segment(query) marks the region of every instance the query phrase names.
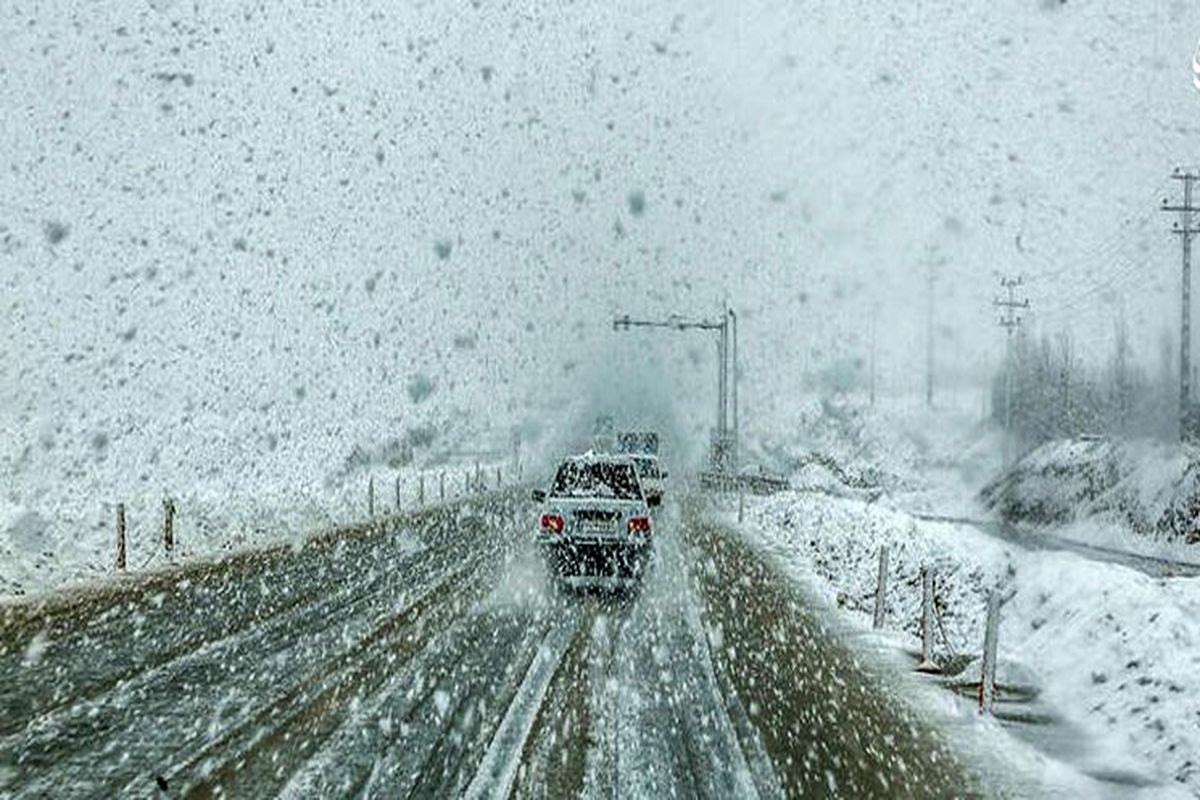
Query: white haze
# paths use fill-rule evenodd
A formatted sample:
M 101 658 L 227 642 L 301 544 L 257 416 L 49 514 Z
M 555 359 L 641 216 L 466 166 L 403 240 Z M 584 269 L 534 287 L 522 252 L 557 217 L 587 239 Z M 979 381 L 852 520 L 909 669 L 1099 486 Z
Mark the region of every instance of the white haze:
M 1176 320 L 1177 247 L 1156 207 L 1172 165 L 1190 160 L 1200 102 L 1189 73 L 1200 11 L 1188 3 L 828 2 L 808 3 L 362 3 L 331 7 L 280 2 L 244 10 L 231 4 L 38 2 L 0 10 L 0 154 L 0 272 L 4 288 L 0 335 L 0 467 L 6 502 L 53 515 L 60 504 L 210 483 L 249 492 L 256 483 L 323 480 L 353 450 L 432 425 L 440 447 L 482 437 L 502 447 L 515 428 L 549 448 L 599 409 L 622 404 L 702 440 L 713 408 L 712 342 L 694 334 L 614 334 L 613 313 L 714 315 L 726 299 L 741 313 L 744 414 L 778 407 L 804 388 L 806 375 L 867 358 L 873 319 L 883 390 L 906 392 L 922 381 L 926 263 L 936 262 L 938 365 L 946 379 L 981 384 L 1002 343 L 990 309 L 998 273 L 1023 274 L 1042 329 L 1073 328 L 1085 357 L 1104 358 L 1118 308 L 1131 322 L 1140 357 L 1151 360 L 1159 333 Z

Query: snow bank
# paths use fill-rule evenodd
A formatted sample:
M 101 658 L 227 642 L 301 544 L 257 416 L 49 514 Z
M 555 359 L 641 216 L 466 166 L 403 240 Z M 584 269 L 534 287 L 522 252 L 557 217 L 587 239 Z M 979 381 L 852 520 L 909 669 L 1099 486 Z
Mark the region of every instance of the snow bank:
M 1150 765 L 1155 773 L 1183 784 L 1194 794 L 1200 794 L 1200 650 L 1200 581 L 1195 578 L 1160 580 L 1120 566 L 1089 561 L 1067 553 L 1025 554 L 1018 567 L 1017 594 L 1006 609 L 1002 637 L 1011 656 L 1032 665 L 1040 677 L 1045 694 L 1060 710 L 1106 741 L 1113 755 L 1124 751 Z
M 164 494 L 149 490 L 132 493 L 124 500 L 127 526 L 128 570 L 132 572 L 274 544 L 299 544 L 316 533 L 368 519 L 368 484 L 374 479 L 374 506 L 377 516 L 396 511 L 398 490 L 401 510 L 417 508 L 422 476 L 426 503 L 439 501 L 439 478 L 444 472 L 446 501 L 465 495 L 468 477 L 474 480 L 475 464 L 441 464 L 424 469 L 413 465 L 398 469 L 372 462 L 355 468 L 343 478 L 281 484 L 278 480 L 239 488 L 221 482 L 200 484 L 170 496 L 175 507 L 174 528 L 176 546 L 168 556 L 161 544 Z M 92 502 L 92 495 L 69 498 L 43 512 L 0 499 L 0 599 L 50 591 L 79 582 L 107 579 L 114 574 L 116 502 Z M 484 487 L 494 487 L 498 468 L 505 484 L 512 480 L 510 463 L 479 462 Z
M 1132 757 L 1135 767 L 1200 794 L 1200 775 L 1195 756 L 1200 750 L 1200 654 L 1200 581 L 1193 579 L 1156 580 L 1118 565 L 1095 563 L 1070 553 L 1027 552 L 991 538 L 968 525 L 924 522 L 906 513 L 856 499 L 790 491 L 750 506 L 745 530 L 861 624 L 870 625 L 880 547 L 888 546 L 890 566 L 885 626 L 903 632 L 917 646 L 921 565 L 932 564 L 937 574 L 936 596 L 944 632 L 937 632 L 939 657 L 974 654 L 981 647 L 986 591 L 995 586 L 1013 597 L 1003 608 L 1000 634 L 1001 672 L 1036 681 L 1044 700 L 1071 724 L 1088 733 L 1090 741 L 1084 770 L 1107 773 Z
M 1113 525 L 1162 543 L 1184 543 L 1197 538 L 1195 513 L 1200 503 L 1200 454 L 1191 446 L 1147 440 L 1072 439 L 1047 442 L 1021 459 L 1014 467 L 985 486 L 980 496 L 984 506 L 1018 522 L 1072 526 L 1076 535 L 1087 533 L 1080 523 L 1092 522 L 1098 530 Z

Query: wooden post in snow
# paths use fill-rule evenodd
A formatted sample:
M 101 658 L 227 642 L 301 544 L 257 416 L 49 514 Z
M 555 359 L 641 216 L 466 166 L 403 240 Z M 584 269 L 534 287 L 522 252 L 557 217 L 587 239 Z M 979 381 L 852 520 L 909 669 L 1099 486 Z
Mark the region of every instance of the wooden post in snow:
M 744 508 L 745 504 L 744 499 L 744 484 L 739 480 L 738 483 L 738 513 L 737 520 L 739 524 L 743 522 L 744 518 Z
M 126 526 L 125 507 L 123 503 L 118 503 L 117 507 L 116 518 L 117 547 L 116 556 L 116 567 L 118 571 L 124 571 L 126 568 L 127 555 L 126 546 Z
M 877 586 L 876 590 L 873 625 L 873 629 L 881 629 L 884 623 L 887 579 L 889 555 L 888 548 L 884 546 L 880 548 Z
M 502 474 L 501 471 L 501 467 L 497 466 L 496 469 L 496 480 L 495 486 L 498 490 L 501 485 Z
M 174 531 L 173 524 L 175 509 L 172 499 L 168 498 L 164 498 L 163 505 L 164 512 L 163 535 L 163 542 L 165 549 L 168 553 L 173 550 L 174 544 Z
M 401 509 L 401 479 L 398 473 L 395 479 L 395 509 L 397 514 L 399 514 Z
M 922 651 L 921 662 L 916 669 L 921 672 L 937 672 L 941 670 L 933 659 L 933 604 L 934 576 L 933 569 L 927 565 L 922 567 L 921 573 L 922 585 L 922 603 L 921 626 Z
M 425 501 L 425 478 L 423 472 L 419 474 L 418 489 L 418 504 L 420 507 L 424 507 Z
M 981 713 L 992 715 L 995 701 L 998 627 L 999 623 L 999 594 L 994 588 L 989 593 L 988 598 L 979 700 Z
M 369 478 L 368 491 L 368 514 L 369 518 L 374 518 L 374 482 L 373 476 Z
M 443 471 L 439 473 L 439 500 L 444 502 L 445 498 L 445 472 Z

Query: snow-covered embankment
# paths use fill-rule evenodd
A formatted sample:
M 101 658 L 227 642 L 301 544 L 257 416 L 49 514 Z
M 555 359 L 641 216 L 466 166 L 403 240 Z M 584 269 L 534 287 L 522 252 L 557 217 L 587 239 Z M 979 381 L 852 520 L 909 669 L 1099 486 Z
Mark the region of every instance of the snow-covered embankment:
M 1090 561 L 1075 554 L 1023 550 L 997 541 L 971 526 L 930 522 L 859 498 L 835 497 L 819 492 L 787 492 L 753 506 L 748 512 L 746 532 L 785 554 L 800 573 L 859 624 L 870 626 L 880 547 L 890 548 L 890 581 L 886 625 L 916 639 L 920 603 L 919 572 L 923 563 L 936 568 L 937 596 L 945 632 L 943 648 L 961 654 L 977 652 L 981 644 L 986 592 L 997 585 L 1013 597 L 1004 607 L 1000 635 L 1001 672 L 1031 678 L 1055 712 L 1091 736 L 1083 770 L 1110 773 L 1119 763 L 1200 794 L 1200 668 L 1200 579 L 1156 579 L 1122 566 Z

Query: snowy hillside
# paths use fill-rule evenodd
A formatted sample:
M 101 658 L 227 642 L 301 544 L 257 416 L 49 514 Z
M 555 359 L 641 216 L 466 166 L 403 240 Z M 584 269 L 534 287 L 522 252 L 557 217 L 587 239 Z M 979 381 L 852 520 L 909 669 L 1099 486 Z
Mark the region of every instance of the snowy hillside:
M 1197 501 L 1196 454 L 1192 446 L 1137 440 L 1126 442 L 1103 439 L 1056 440 L 1034 450 L 982 490 L 981 499 L 986 506 L 1009 519 L 1037 525 L 1079 523 L 1116 525 L 1143 536 L 1184 543 L 1195 539 L 1193 517 Z

